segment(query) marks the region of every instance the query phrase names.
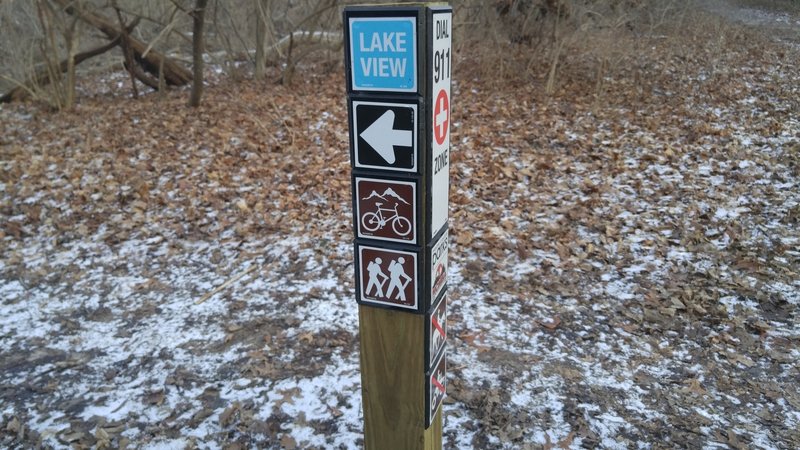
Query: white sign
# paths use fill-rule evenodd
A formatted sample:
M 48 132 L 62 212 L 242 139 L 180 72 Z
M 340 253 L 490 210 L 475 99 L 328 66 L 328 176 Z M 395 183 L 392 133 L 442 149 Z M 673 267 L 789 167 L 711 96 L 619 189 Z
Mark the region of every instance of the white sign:
M 450 141 L 450 97 L 452 52 L 451 47 L 452 11 L 433 12 L 432 37 L 430 94 L 431 132 L 431 157 L 430 166 L 432 170 L 431 193 L 431 238 L 447 224 L 448 216 Z

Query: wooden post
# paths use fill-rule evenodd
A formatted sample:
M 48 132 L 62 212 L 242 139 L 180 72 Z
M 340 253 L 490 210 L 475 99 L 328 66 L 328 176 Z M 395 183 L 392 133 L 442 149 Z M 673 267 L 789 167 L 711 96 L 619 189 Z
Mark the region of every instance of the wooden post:
M 367 450 L 442 450 L 442 403 L 446 389 L 446 281 L 449 241 L 448 221 L 451 40 L 452 9 L 447 5 L 418 4 L 409 6 L 347 7 L 344 11 L 345 62 L 347 81 L 352 179 L 356 299 L 359 305 L 360 352 L 365 442 Z
M 399 449 L 438 450 L 442 448 L 442 429 L 441 410 L 437 413 L 431 426 L 425 430 L 425 409 L 424 324 L 425 316 L 367 306 L 359 306 L 359 324 L 361 351 L 361 369 L 366 449 Z

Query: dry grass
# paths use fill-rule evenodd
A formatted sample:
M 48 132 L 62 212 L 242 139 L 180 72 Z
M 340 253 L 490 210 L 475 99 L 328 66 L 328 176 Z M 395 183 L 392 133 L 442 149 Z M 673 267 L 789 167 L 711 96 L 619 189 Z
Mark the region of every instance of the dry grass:
M 597 102 L 607 101 L 610 85 L 628 81 L 643 91 L 685 76 L 679 73 L 666 74 L 659 69 L 667 61 L 692 59 L 701 54 L 709 76 L 725 71 L 724 63 L 733 47 L 758 42 L 760 38 L 755 30 L 731 24 L 701 10 L 695 2 L 682 0 L 453 0 L 455 19 L 456 70 L 463 77 L 513 85 L 532 84 L 548 95 L 590 95 Z M 234 0 L 216 3 L 208 18 L 208 49 L 212 64 L 223 69 L 227 79 L 234 81 L 252 76 L 255 41 L 254 0 Z M 25 80 L 42 57 L 37 44 L 45 34 L 32 11 L 32 2 L 12 0 L 0 3 L 0 26 L 4 31 L 4 39 L 0 46 L 0 77 L 0 92 L 9 87 L 9 80 Z M 118 0 L 127 20 L 138 14 L 145 18 L 133 34 L 138 38 L 167 54 L 188 54 L 186 33 L 190 24 L 188 17 L 170 4 L 154 0 Z M 274 0 L 263 0 L 270 20 L 267 45 L 274 45 L 280 37 L 297 30 L 341 30 L 339 7 L 353 2 L 343 0 L 323 2 L 308 0 L 293 3 Z M 322 65 L 335 71 L 341 52 L 297 47 L 288 52 L 277 52 L 272 64 L 287 68 L 281 78 L 288 82 L 299 60 L 316 71 Z M 747 6 L 800 10 L 800 0 L 729 0 Z M 115 50 L 106 57 L 101 67 L 121 69 L 122 56 Z M 98 44 L 91 32 L 83 31 L 79 50 Z M 66 55 L 64 43 L 56 42 L 51 59 L 58 60 Z M 317 6 L 328 3 L 339 6 L 308 14 Z
M 556 12 L 545 9 L 497 9 L 497 3 L 469 2 L 457 12 L 460 17 L 456 40 L 460 64 L 457 71 L 465 76 L 497 83 L 536 85 L 547 95 L 589 96 L 596 102 L 609 103 L 610 85 L 624 83 L 643 93 L 680 86 L 699 73 L 711 80 L 728 75 L 726 63 L 733 57 L 740 57 L 760 45 L 766 39 L 758 30 L 735 24 L 706 12 L 691 2 L 642 0 L 635 1 L 593 0 L 562 0 Z

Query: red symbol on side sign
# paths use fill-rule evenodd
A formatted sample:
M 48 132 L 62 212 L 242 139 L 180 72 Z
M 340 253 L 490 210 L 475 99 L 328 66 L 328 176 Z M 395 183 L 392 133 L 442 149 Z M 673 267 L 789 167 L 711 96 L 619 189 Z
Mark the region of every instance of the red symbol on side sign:
M 435 359 L 445 346 L 447 335 L 447 299 L 444 295 L 438 304 L 431 313 L 429 318 L 430 322 L 429 333 L 429 364 L 433 366 Z
M 449 102 L 448 95 L 445 90 L 440 90 L 437 96 L 436 103 L 434 110 L 434 136 L 438 145 L 443 145 L 449 128 Z
M 434 334 L 433 345 L 434 348 L 438 348 L 442 340 L 446 338 L 446 333 L 441 324 L 443 317 L 438 317 L 434 316 L 431 318 L 431 322 L 436 331 Z
M 430 417 L 432 418 L 444 398 L 446 394 L 446 388 L 445 369 L 444 371 L 443 363 L 430 377 Z
M 432 384 L 435 386 L 440 393 L 436 395 L 438 396 L 446 393 L 446 389 L 443 383 L 444 381 L 444 373 L 438 372 L 436 376 L 432 376 L 431 379 Z M 433 404 L 438 403 L 438 401 L 434 401 Z
M 441 288 L 444 284 L 445 280 L 445 269 L 443 264 L 437 264 L 434 285 L 432 289 L 432 292 L 438 293 Z
M 437 411 L 446 395 L 446 354 L 443 352 L 432 369 L 427 375 L 426 388 L 427 393 L 428 409 L 426 416 L 426 422 L 430 424 Z

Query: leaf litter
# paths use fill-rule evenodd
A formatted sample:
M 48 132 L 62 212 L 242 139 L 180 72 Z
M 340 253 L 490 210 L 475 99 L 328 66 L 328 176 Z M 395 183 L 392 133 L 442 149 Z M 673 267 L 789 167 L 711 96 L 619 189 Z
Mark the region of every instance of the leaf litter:
M 711 74 L 700 51 L 681 61 L 660 60 L 645 88 L 624 78 L 606 86 L 601 107 L 584 81 L 565 80 L 562 95 L 545 99 L 536 83 L 510 88 L 467 77 L 454 83 L 451 186 L 449 397 L 444 401 L 446 448 L 668 448 L 679 447 L 788 448 L 800 446 L 800 350 L 800 133 L 797 49 L 744 42 Z M 29 104 L 0 106 L 3 158 L 0 164 L 0 443 L 7 447 L 100 448 L 359 448 L 363 442 L 356 306 L 353 297 L 352 238 L 346 104 L 340 72 L 309 75 L 291 87 L 253 82 L 210 85 L 203 107 L 187 110 L 183 91 L 133 100 L 101 95 L 82 102 L 73 113 L 51 113 Z

